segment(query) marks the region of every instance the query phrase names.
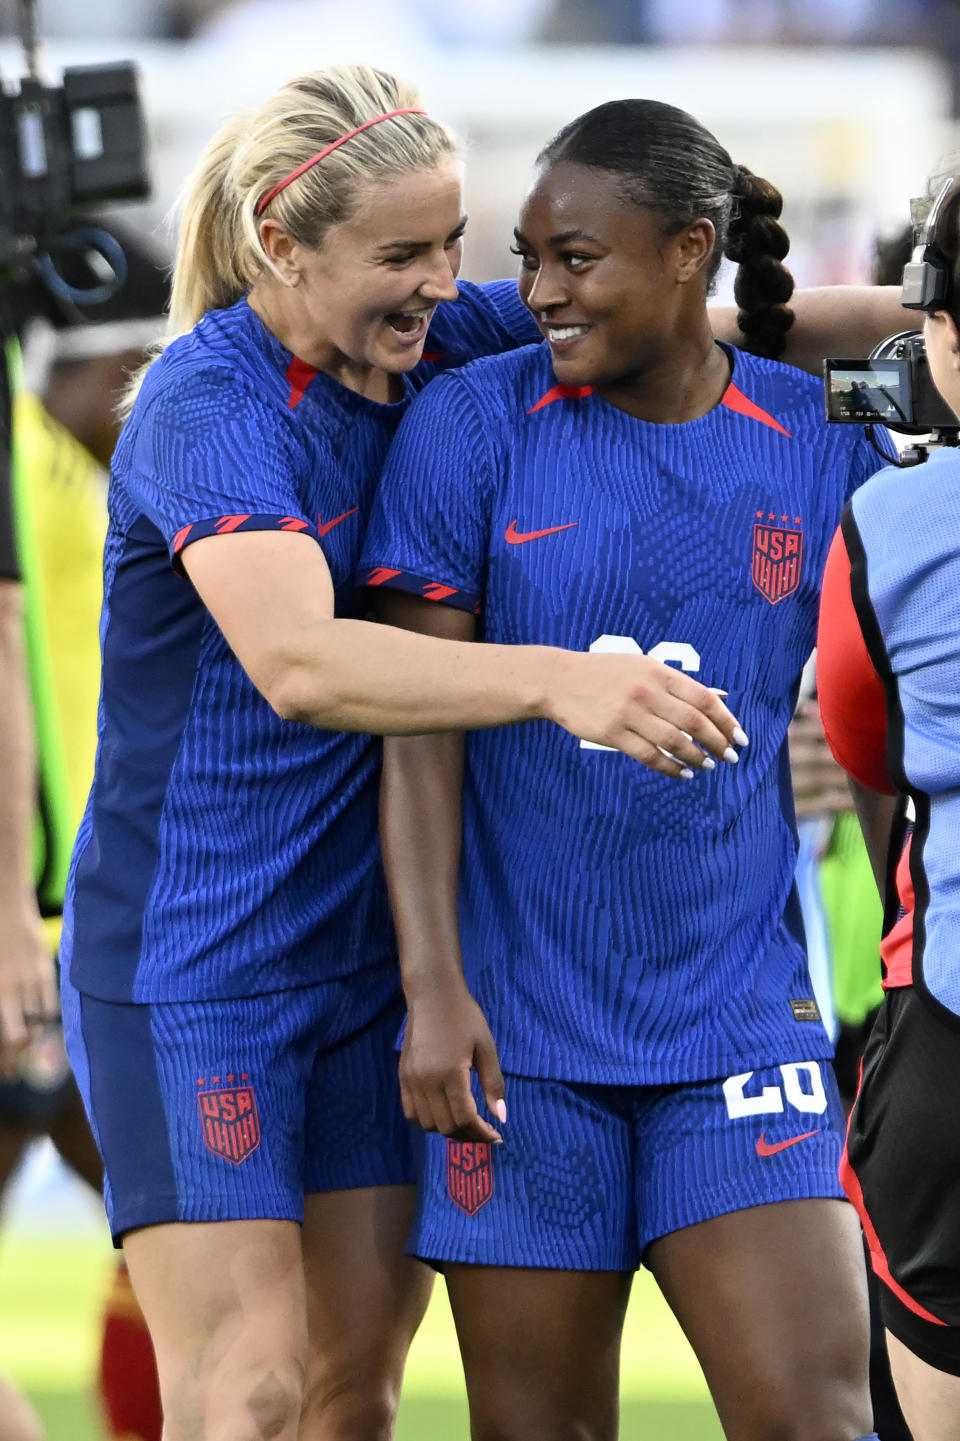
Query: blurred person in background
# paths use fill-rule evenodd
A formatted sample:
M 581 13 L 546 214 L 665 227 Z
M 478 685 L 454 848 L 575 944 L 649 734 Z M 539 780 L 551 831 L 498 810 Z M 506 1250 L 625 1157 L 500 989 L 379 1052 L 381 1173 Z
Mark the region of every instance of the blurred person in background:
M 877 474 L 848 504 L 827 562 L 818 642 L 818 689 L 824 728 L 834 754 L 849 775 L 886 914 L 882 946 L 884 1001 L 865 1047 L 860 1085 L 851 1115 L 841 1173 L 848 1194 L 860 1212 L 880 1290 L 892 1372 L 903 1411 L 916 1441 L 958 1441 L 960 1430 L 960 1117 L 955 1099 L 960 1058 L 960 870 L 957 853 L 960 736 L 956 699 L 960 685 L 960 541 L 957 526 L 960 454 L 946 445 L 906 473 L 890 467 Z M 960 417 L 960 180 L 953 179 L 939 195 L 923 255 L 940 288 L 926 308 L 924 336 L 931 377 L 952 411 Z M 906 821 L 906 800 L 913 804 L 912 832 Z
M 52 957 L 44 939 L 31 872 L 35 791 L 35 763 L 28 674 L 23 634 L 23 594 L 15 534 L 10 460 L 11 406 L 5 359 L 0 353 L 0 443 L 5 451 L 0 457 L 0 773 L 4 778 L 0 790 L 0 1076 L 16 1075 L 33 1036 L 57 1014 L 56 983 Z M 0 1376 L 0 1441 L 42 1441 L 40 1422 L 26 1400 Z
M 112 227 L 125 253 L 126 277 L 118 294 L 92 311 L 92 324 L 77 307 L 58 302 L 40 285 L 7 296 L 24 336 L 22 377 L 15 346 L 9 352 L 13 371 L 13 505 L 17 552 L 25 589 L 25 630 L 37 764 L 32 873 L 50 951 L 57 952 L 67 863 L 93 771 L 99 679 L 98 640 L 103 540 L 106 529 L 106 473 L 118 429 L 115 407 L 125 383 L 162 327 L 168 285 L 160 261 L 130 231 Z M 59 1021 L 49 1021 L 30 1041 L 13 1075 L 0 1083 L 0 1192 L 7 1185 L 30 1141 L 48 1135 L 67 1164 L 100 1194 L 103 1169 L 66 1058 Z M 100 1372 L 101 1393 L 112 1434 L 159 1441 L 160 1419 L 155 1368 L 150 1343 L 121 1266 L 115 1278 L 106 1310 Z M 69 284 L 83 290 L 99 280 L 83 254 L 63 252 L 61 270 Z
M 516 232 L 521 294 L 548 344 L 474 364 L 435 381 L 401 423 L 372 512 L 360 575 L 384 620 L 437 637 L 653 653 L 730 692 L 751 741 L 739 763 L 676 787 L 533 725 L 497 733 L 386 740 L 380 825 L 409 1013 L 399 1072 L 406 1114 L 426 1131 L 411 1251 L 444 1271 L 465 1366 L 474 1438 L 610 1441 L 616 1435 L 620 1336 L 634 1269 L 648 1265 L 694 1347 L 730 1441 L 768 1441 L 772 1435 L 855 1441 L 870 1427 L 866 1280 L 857 1218 L 836 1181 L 844 1115 L 827 1061 L 832 1049 L 812 995 L 794 882 L 796 839 L 785 743 L 803 666 L 813 646 L 821 569 L 843 501 L 877 469 L 877 452 L 862 433 L 825 426 L 821 384 L 767 358 L 781 354 L 791 321 L 779 193 L 744 169 L 690 115 L 653 101 L 604 104 L 564 128 L 544 150 Z M 705 302 L 723 253 L 736 263 L 742 354 L 715 344 Z

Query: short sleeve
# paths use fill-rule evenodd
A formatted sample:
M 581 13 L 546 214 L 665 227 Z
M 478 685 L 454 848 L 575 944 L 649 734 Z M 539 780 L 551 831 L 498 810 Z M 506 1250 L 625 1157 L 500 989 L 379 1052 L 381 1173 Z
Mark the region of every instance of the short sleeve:
M 366 536 L 358 583 L 367 587 L 389 586 L 476 613 L 481 609 L 485 580 L 495 468 L 490 440 L 473 392 L 452 374 L 435 380 L 412 405 L 393 442 L 374 505 Z
M 270 529 L 308 532 L 318 539 L 315 525 L 303 513 L 299 480 L 304 463 L 302 453 L 275 401 L 258 396 L 248 381 L 218 366 L 197 367 L 170 379 L 143 399 L 142 413 L 136 407 L 128 423 L 133 433 L 122 436 L 114 466 L 115 479 L 164 537 L 174 562 L 187 544 L 213 534 Z
M 854 599 L 851 561 L 846 533 L 854 523 L 849 506 L 828 553 L 822 590 L 817 648 L 817 693 L 825 736 L 835 759 L 860 785 L 889 795 L 895 791 L 887 769 L 886 697 L 883 682 L 871 659 Z

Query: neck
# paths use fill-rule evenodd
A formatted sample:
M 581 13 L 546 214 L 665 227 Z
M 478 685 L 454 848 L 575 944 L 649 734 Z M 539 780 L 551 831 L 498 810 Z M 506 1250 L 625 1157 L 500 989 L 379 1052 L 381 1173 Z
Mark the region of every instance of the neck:
M 329 376 L 346 388 L 377 402 L 388 403 L 401 399 L 404 393 L 402 377 L 369 365 L 354 362 L 331 342 L 306 324 L 294 290 L 260 283 L 252 288 L 247 297 L 250 307 L 283 347 L 312 368 Z
M 641 371 L 595 386 L 596 393 L 613 405 L 638 419 L 661 424 L 677 424 L 700 418 L 719 404 L 730 380 L 731 367 L 726 353 L 717 345 L 706 320 L 703 329 L 695 335 L 671 340 L 662 353 Z

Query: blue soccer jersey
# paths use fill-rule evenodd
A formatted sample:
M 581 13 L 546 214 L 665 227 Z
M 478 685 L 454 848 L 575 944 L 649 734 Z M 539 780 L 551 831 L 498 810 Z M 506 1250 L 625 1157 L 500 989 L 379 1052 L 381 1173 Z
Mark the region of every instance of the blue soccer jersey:
M 821 382 L 784 365 L 735 352 L 732 380 L 720 404 L 702 418 L 675 426 L 636 420 L 589 390 L 555 384 L 546 346 L 535 346 L 443 376 L 415 403 L 394 444 L 368 530 L 360 578 L 367 586 L 394 586 L 482 614 L 481 636 L 489 641 L 649 653 L 725 691 L 751 742 L 739 762 L 679 783 L 541 722 L 468 736 L 459 920 L 467 981 L 490 1021 L 505 1069 L 518 1074 L 634 1085 L 713 1077 L 830 1053 L 810 989 L 794 874 L 797 844 L 785 739 L 803 666 L 814 644 L 819 586 L 829 541 L 847 497 L 879 464 L 860 428 L 824 426 Z
M 103 1000 L 178 1001 L 249 995 L 346 976 L 394 955 L 394 944 L 378 856 L 376 794 L 379 749 L 369 737 L 318 730 L 282 721 L 255 689 L 193 589 L 174 569 L 179 551 L 200 537 L 260 528 L 303 532 L 322 547 L 334 579 L 337 615 L 349 615 L 362 531 L 377 477 L 406 402 L 381 406 L 349 390 L 290 355 L 244 301 L 210 314 L 152 365 L 115 452 L 109 499 L 110 523 L 105 552 L 99 741 L 94 784 L 75 848 L 67 894 L 63 950 L 75 986 Z M 408 398 L 439 368 L 531 339 L 532 324 L 510 281 L 487 287 L 463 286 L 459 301 L 438 308 L 424 360 L 406 382 Z

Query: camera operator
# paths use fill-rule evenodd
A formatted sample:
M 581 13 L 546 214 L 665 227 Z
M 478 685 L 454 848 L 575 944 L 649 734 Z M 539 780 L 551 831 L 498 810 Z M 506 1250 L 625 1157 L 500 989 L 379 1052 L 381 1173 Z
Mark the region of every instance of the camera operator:
M 840 1175 L 862 1217 L 875 1272 L 883 1283 L 881 1301 L 894 1379 L 914 1441 L 959 1441 L 960 1421 L 960 1117 L 955 1098 L 960 1056 L 960 660 L 960 458 L 953 429 L 923 463 L 905 473 L 888 466 L 858 491 L 847 508 L 827 562 L 820 621 L 818 686 L 825 731 L 835 755 L 850 775 L 875 871 L 886 889 L 883 959 L 885 998 L 866 1051 Z M 925 311 L 924 338 L 932 382 L 953 413 L 960 416 L 960 177 L 942 186 L 905 276 L 904 304 Z M 916 823 L 905 847 L 905 797 L 912 800 Z

